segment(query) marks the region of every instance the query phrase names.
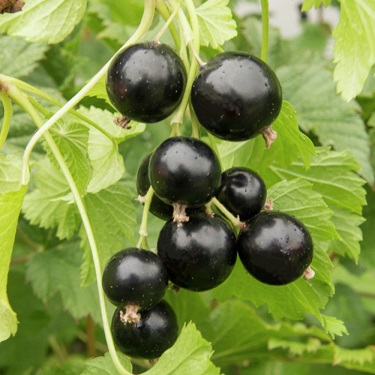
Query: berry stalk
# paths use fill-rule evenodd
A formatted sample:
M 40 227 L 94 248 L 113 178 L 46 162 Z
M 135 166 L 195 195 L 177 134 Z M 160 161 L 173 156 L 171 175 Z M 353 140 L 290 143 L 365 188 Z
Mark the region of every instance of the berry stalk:
M 269 5 L 268 0 L 261 0 L 262 16 L 262 38 L 261 55 L 261 59 L 265 62 L 267 62 L 268 51 L 269 37 Z

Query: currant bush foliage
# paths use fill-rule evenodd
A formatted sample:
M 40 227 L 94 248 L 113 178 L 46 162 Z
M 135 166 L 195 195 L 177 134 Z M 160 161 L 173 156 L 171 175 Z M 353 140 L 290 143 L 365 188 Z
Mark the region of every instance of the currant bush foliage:
M 333 31 L 307 21 L 301 23 L 302 34 L 286 41 L 277 29 L 270 28 L 267 49 L 261 14 L 246 16 L 237 13 L 237 1 L 220 0 L 196 1 L 100 1 L 28 0 L 21 12 L 0 14 L 0 116 L 2 123 L 0 132 L 0 374 L 128 374 L 135 373 L 183 375 L 307 373 L 318 371 L 324 374 L 375 373 L 374 328 L 375 307 L 373 294 L 375 259 L 374 254 L 375 82 L 370 71 L 375 62 L 375 4 L 364 0 L 304 0 L 302 11 L 323 6 L 335 7 L 341 18 Z M 249 276 L 239 261 L 228 279 L 212 291 L 197 293 L 183 290 L 177 295 L 168 290 L 165 297 L 176 313 L 180 328 L 178 340 L 153 366 L 142 360 L 131 360 L 115 350 L 106 330 L 114 307 L 101 300 L 98 265 L 102 270 L 110 257 L 123 248 L 136 246 L 142 224 L 142 205 L 137 202 L 136 173 L 142 159 L 149 154 L 179 126 L 181 133 L 189 136 L 196 123 L 192 110 L 186 110 L 192 81 L 199 70 L 191 46 L 204 61 L 223 51 L 247 51 L 259 57 L 266 50 L 269 64 L 279 77 L 283 90 L 282 111 L 272 126 L 279 136 L 268 150 L 261 136 L 236 143 L 215 139 L 200 129 L 201 139 L 217 150 L 223 170 L 237 165 L 255 170 L 264 180 L 274 208 L 294 215 L 306 225 L 314 241 L 313 278 L 278 287 L 262 284 Z M 124 43 L 153 40 L 171 14 L 174 18 L 160 38 L 180 55 L 188 72 L 187 96 L 172 117 L 157 124 L 147 124 L 131 121 L 124 129 L 113 122 L 118 116 L 106 95 L 104 74 L 95 75 Z M 154 250 L 163 222 L 149 214 L 147 230 L 149 247 Z M 62 107 L 62 114 L 28 154 L 31 137 Z M 84 92 L 77 102 L 70 104 L 69 100 L 78 92 Z M 335 40 L 331 56 L 328 48 L 331 34 Z M 87 83 L 94 75 L 95 80 L 89 89 Z

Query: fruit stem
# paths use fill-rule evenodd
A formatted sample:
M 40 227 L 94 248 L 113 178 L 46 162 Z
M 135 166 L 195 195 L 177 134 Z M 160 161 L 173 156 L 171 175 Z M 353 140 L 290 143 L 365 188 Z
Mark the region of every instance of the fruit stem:
M 237 227 L 241 229 L 245 226 L 245 223 L 240 221 L 240 220 L 238 216 L 236 217 L 221 203 L 218 199 L 214 197 L 210 202 L 211 204 L 212 202 L 229 221 L 230 219 L 230 221 L 234 227 Z
M 10 127 L 11 120 L 13 115 L 13 109 L 11 100 L 7 94 L 6 92 L 0 91 L 0 99 L 3 105 L 4 110 L 3 121 L 1 129 L 0 138 L 0 150 L 6 140 Z
M 261 55 L 261 59 L 265 62 L 267 62 L 268 53 L 269 35 L 269 5 L 268 0 L 261 0 L 262 14 L 262 38 Z
M 147 230 L 148 222 L 148 216 L 151 203 L 154 193 L 152 186 L 150 186 L 145 196 L 141 197 L 142 203 L 144 204 L 141 223 L 139 231 L 140 237 L 137 244 L 137 248 L 143 248 L 147 250 L 149 249 L 147 244 L 148 228 Z
M 200 67 L 204 67 L 202 66 L 206 65 L 206 62 L 205 62 L 201 59 L 199 55 L 195 49 L 191 41 L 190 40 L 189 45 L 190 49 L 193 55 L 199 66 Z
M 166 21 L 162 27 L 153 39 L 154 44 L 155 43 L 159 43 L 159 41 L 161 37 L 163 34 L 171 24 L 171 23 L 174 19 L 179 11 L 180 7 L 181 4 L 178 4 L 173 11 L 166 20 Z M 160 3 L 159 1 L 156 3 Z
M 157 0 L 156 3 L 156 9 L 160 15 L 164 18 L 165 21 L 168 21 L 170 19 L 171 15 L 165 1 L 163 0 Z M 167 25 L 169 26 L 169 30 L 176 46 L 178 50 L 180 47 L 180 40 L 175 26 L 172 22 Z M 180 7 L 180 3 L 176 8 L 177 9 L 181 8 Z
M 197 118 L 193 108 L 191 104 L 190 103 L 189 107 L 191 123 L 192 128 L 192 132 L 191 136 L 195 138 L 200 138 L 200 127 L 199 122 Z M 216 143 L 215 144 L 216 146 Z
M 180 105 L 178 109 L 172 119 L 171 124 L 181 124 L 183 121 L 183 119 L 190 97 L 192 85 L 196 76 L 198 65 L 197 59 L 193 58 L 190 65 L 185 91 Z M 200 44 L 199 25 L 194 3 L 192 0 L 186 0 L 185 4 L 187 8 L 190 19 L 191 26 L 193 33 L 193 45 L 195 52 L 199 55 Z M 179 20 L 182 27 L 187 24 L 188 25 L 186 17 L 181 10 L 178 15 Z M 188 30 L 185 30 L 186 34 L 189 34 Z

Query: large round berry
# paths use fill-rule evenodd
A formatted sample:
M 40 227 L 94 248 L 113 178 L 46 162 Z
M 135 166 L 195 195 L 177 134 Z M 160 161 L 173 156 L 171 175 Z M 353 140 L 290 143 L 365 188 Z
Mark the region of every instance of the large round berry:
M 159 357 L 169 348 L 173 345 L 177 338 L 178 334 L 178 326 L 176 314 L 170 305 L 166 301 L 162 300 L 157 305 L 150 309 L 140 311 L 140 319 L 138 323 L 124 321 L 125 312 L 123 308 L 119 307 L 115 310 L 112 320 L 111 329 L 113 338 L 118 348 L 125 354 L 131 357 L 139 357 L 149 359 L 153 359 Z
M 106 85 L 107 93 L 111 102 L 118 111 L 130 119 L 142 122 L 156 122 L 166 118 L 175 110 L 181 101 L 186 83 L 186 71 L 182 61 L 178 54 L 167 45 L 153 42 L 147 42 L 133 45 L 116 54 L 108 70 Z
M 237 254 L 236 249 L 236 238 L 231 228 L 221 218 L 201 215 L 191 216 L 188 222 L 181 223 L 176 223 L 171 220 L 166 223 L 160 232 L 157 244 L 157 250 L 160 257 L 167 268 L 169 277 L 172 282 L 178 286 L 194 291 L 202 291 L 212 289 L 225 281 L 230 274 L 234 266 Z
M 256 136 L 276 119 L 280 111 L 282 103 L 282 95 L 281 86 L 277 77 L 268 65 L 261 60 L 246 53 L 238 52 L 224 52 L 211 59 L 201 69 L 193 84 L 191 95 L 192 105 L 199 121 L 206 130 L 219 138 L 231 141 L 242 141 Z
M 142 161 L 137 173 L 137 190 L 139 195 L 145 196 L 150 186 L 149 173 L 149 161 L 152 154 L 147 155 Z M 172 218 L 173 212 L 173 206 L 164 202 L 155 194 L 154 194 L 151 201 L 150 208 L 150 212 L 161 219 L 168 220 Z
M 307 229 L 301 221 L 290 215 L 279 211 L 273 211 L 269 212 L 262 212 L 246 223 L 246 225 L 240 232 L 238 239 L 238 253 L 243 264 L 250 274 L 263 283 L 274 285 L 282 285 L 290 283 L 302 276 L 312 261 L 313 255 L 313 244 L 311 236 Z
M 171 204 L 176 203 L 192 207 L 202 205 L 209 201 L 216 193 L 220 185 L 221 177 L 220 163 L 216 155 L 208 145 L 198 139 L 182 136 L 168 138 L 156 148 L 151 157 L 149 165 L 149 178 L 152 186 L 156 194 L 164 201 Z
M 231 212 L 235 215 L 238 215 L 242 221 L 247 220 L 259 213 L 263 208 L 266 200 L 267 194 L 265 183 L 258 173 L 247 168 L 243 167 L 234 167 L 222 172 L 222 178 L 221 185 L 217 194 L 217 199 Z
M 167 271 L 161 260 L 156 254 L 146 250 L 134 248 L 127 248 L 114 255 L 108 262 L 103 272 L 102 279 L 102 283 L 103 289 L 108 299 L 115 305 L 132 306 L 143 309 L 152 307 L 158 303 L 164 295 L 168 284 L 168 278 Z

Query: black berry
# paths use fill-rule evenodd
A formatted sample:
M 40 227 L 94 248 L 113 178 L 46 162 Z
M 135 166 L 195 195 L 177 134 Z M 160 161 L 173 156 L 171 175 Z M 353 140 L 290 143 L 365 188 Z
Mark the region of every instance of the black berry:
M 134 306 L 142 309 L 149 308 L 157 304 L 161 300 L 165 293 L 168 283 L 168 278 L 167 271 L 159 257 L 155 254 L 149 251 L 135 248 L 129 248 L 121 251 L 114 255 L 108 262 L 104 270 L 102 278 L 102 283 L 103 289 L 108 299 L 116 306 Z
M 137 173 L 137 190 L 139 195 L 144 196 L 147 192 L 150 186 L 149 173 L 149 161 L 152 154 L 147 155 L 142 161 Z M 154 194 L 152 198 L 150 208 L 150 212 L 161 219 L 168 220 L 172 218 L 173 212 L 173 206 L 164 202 L 155 194 Z
M 208 202 L 216 193 L 220 185 L 221 177 L 221 171 L 219 161 L 217 157 L 210 147 L 203 142 L 197 139 L 189 137 L 180 136 L 170 138 L 161 143 L 152 154 L 149 165 L 149 178 L 152 186 L 156 194 L 164 201 L 170 204 L 176 203 L 192 207 L 202 205 Z
M 156 122 L 166 118 L 176 109 L 182 98 L 186 83 L 186 71 L 182 61 L 178 54 L 167 45 L 153 42 L 146 42 L 133 45 L 118 53 L 114 58 L 108 70 L 106 85 L 108 97 L 116 109 L 127 118 L 142 122 Z
M 178 325 L 176 315 L 171 306 L 166 301 L 160 301 L 157 305 L 150 309 L 140 311 L 141 318 L 139 322 L 135 323 L 126 323 L 123 318 L 125 313 L 123 309 L 119 307 L 115 310 L 112 321 L 111 328 L 113 338 L 118 348 L 125 354 L 131 357 L 138 357 L 148 359 L 152 359 L 160 357 L 165 351 L 173 345 L 177 338 L 178 334 Z
M 189 221 L 180 224 L 176 223 L 171 220 L 166 223 L 160 232 L 157 245 L 157 250 L 160 257 L 167 268 L 169 277 L 172 282 L 178 286 L 184 288 L 194 291 L 202 291 L 212 289 L 225 281 L 230 274 L 234 266 L 237 257 L 236 246 L 236 238 L 231 228 L 221 218 L 202 215 L 190 216 Z
M 281 86 L 277 77 L 268 65 L 258 58 L 242 52 L 226 52 L 216 56 L 210 60 L 201 69 L 193 84 L 191 98 L 193 107 L 199 121 L 206 130 L 219 138 L 231 141 L 242 141 L 256 136 L 276 119 L 280 111 L 282 103 L 282 95 Z
M 312 239 L 308 231 L 302 222 L 290 215 L 282 212 L 274 211 L 269 212 L 262 212 L 246 223 L 246 226 L 240 232 L 238 239 L 238 251 L 240 259 L 247 270 L 250 274 L 263 283 L 274 285 L 283 285 L 292 282 L 303 275 L 305 271 L 311 263 L 313 256 L 313 244 Z
M 217 194 L 217 199 L 231 212 L 235 215 L 238 215 L 242 221 L 247 220 L 259 213 L 263 209 L 267 196 L 267 192 L 265 184 L 262 178 L 256 172 L 244 167 L 234 167 L 222 172 L 222 178 L 221 185 Z

